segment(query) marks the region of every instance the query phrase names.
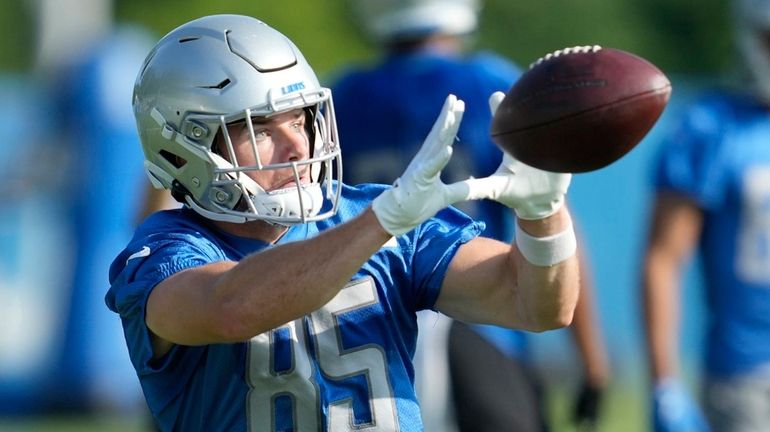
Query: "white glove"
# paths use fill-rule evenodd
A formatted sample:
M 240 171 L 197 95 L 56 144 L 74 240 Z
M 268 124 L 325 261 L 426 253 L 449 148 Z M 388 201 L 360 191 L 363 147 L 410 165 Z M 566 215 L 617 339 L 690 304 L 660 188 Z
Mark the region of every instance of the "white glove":
M 556 213 L 563 204 L 565 195 L 571 180 L 571 174 L 547 172 L 527 165 L 505 153 L 502 162 L 495 173 L 485 178 L 465 180 L 469 190 L 465 199 L 492 199 L 514 209 L 519 218 L 530 220 L 542 219 Z M 505 95 L 501 92 L 495 92 L 489 99 L 490 109 L 493 115 Z
M 440 114 L 420 149 L 400 178 L 396 180 L 393 187 L 380 194 L 372 203 L 373 210 L 382 227 L 390 234 L 396 236 L 406 233 L 444 208 L 459 201 L 466 199 L 468 189 L 461 182 L 450 185 L 443 184 L 439 174 L 451 158 L 455 138 L 461 122 L 465 107 L 464 102 L 449 94 Z
M 373 201 L 372 208 L 382 227 L 390 234 L 396 236 L 406 233 L 444 208 L 457 202 L 472 199 L 493 199 L 514 209 L 518 217 L 524 219 L 542 219 L 556 212 L 563 204 L 565 195 L 572 175 L 547 172 L 526 165 L 506 154 L 498 170 L 489 177 L 477 179 L 473 178 L 447 185 L 440 180 L 440 172 L 452 156 L 452 147 L 464 113 L 464 102 L 449 94 L 438 118 L 417 154 L 392 188 L 385 191 Z M 496 92 L 489 98 L 490 108 L 493 114 L 504 97 L 504 93 Z

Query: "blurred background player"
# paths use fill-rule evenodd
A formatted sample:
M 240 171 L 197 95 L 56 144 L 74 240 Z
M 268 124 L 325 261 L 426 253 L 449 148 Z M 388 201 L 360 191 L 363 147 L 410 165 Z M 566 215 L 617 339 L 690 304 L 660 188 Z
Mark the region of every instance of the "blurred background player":
M 332 81 L 336 112 L 340 126 L 340 141 L 345 146 L 344 177 L 346 182 L 356 183 L 367 182 L 392 183 L 412 158 L 434 121 L 433 107 L 441 103 L 448 91 L 466 101 L 466 110 L 451 160 L 442 172 L 444 181 L 454 181 L 473 176 L 480 177 L 492 174 L 503 156 L 488 136 L 491 118 L 487 104 L 488 95 L 495 91 L 506 91 L 520 75 L 519 68 L 506 59 L 490 52 L 467 53 L 474 32 L 477 28 L 481 2 L 477 0 L 347 0 L 354 18 L 366 35 L 383 54 L 374 66 L 352 65 L 339 71 Z M 417 382 L 426 430 L 474 430 L 542 431 L 547 429 L 546 413 L 536 372 L 530 363 L 525 333 L 491 326 L 468 325 L 431 312 L 423 312 L 420 318 L 419 348 L 416 356 Z M 575 421 L 583 425 L 593 424 L 597 418 L 600 398 L 609 376 L 606 356 L 594 312 L 589 269 L 583 265 L 584 282 L 574 322 L 574 333 L 583 361 L 583 384 L 575 410 Z M 458 206 L 475 218 L 486 222 L 486 235 L 506 241 L 512 239 L 510 210 L 492 201 L 479 201 Z M 371 124 L 383 125 L 373 130 Z
M 739 50 L 751 79 L 740 80 L 752 86 L 721 86 L 703 95 L 685 111 L 677 126 L 664 143 L 657 168 L 655 209 L 644 266 L 644 304 L 653 391 L 653 423 L 656 431 L 770 431 L 770 265 L 770 0 L 736 0 L 734 4 L 734 22 Z M 702 258 L 708 312 L 704 372 L 702 379 L 702 412 L 688 390 L 687 379 L 680 374 L 678 351 L 681 281 L 683 269 L 696 250 Z

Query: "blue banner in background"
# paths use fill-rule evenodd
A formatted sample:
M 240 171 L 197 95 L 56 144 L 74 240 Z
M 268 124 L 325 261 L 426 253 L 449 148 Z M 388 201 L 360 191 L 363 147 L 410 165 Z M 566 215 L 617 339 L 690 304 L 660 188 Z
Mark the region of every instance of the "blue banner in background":
M 143 158 L 130 105 L 134 79 L 155 38 L 136 28 L 118 28 L 88 49 L 49 86 L 29 78 L 7 77 L 0 80 L 0 131 L 2 135 L 0 165 L 5 178 L 0 186 L 0 343 L 0 415 L 47 411 L 90 411 L 96 409 L 133 414 L 145 408 L 139 385 L 129 360 L 118 316 L 107 309 L 103 300 L 108 286 L 108 266 L 131 237 L 148 183 L 142 168 Z
M 7 76 L 0 79 L 0 163 L 3 180 L 0 187 L 0 295 L 0 409 L 12 412 L 33 409 L 39 406 L 61 345 L 70 299 L 68 281 L 72 273 L 74 245 L 67 219 L 66 202 L 62 180 L 66 177 L 67 163 L 48 139 L 48 127 L 52 118 L 50 100 L 36 84 L 21 76 Z

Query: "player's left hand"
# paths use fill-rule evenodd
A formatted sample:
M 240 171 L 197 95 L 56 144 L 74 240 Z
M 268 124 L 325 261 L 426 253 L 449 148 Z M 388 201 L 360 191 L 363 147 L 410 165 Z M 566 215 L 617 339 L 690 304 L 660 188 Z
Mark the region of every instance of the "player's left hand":
M 573 414 L 573 420 L 576 425 L 578 430 L 582 432 L 587 432 L 595 430 L 599 417 L 603 394 L 603 389 L 597 387 L 585 381 L 579 391 Z
M 395 182 L 393 187 L 380 194 L 372 203 L 373 210 L 382 227 L 390 234 L 396 236 L 406 233 L 444 208 L 466 198 L 466 189 L 461 184 L 445 185 L 440 178 L 440 173 L 451 158 L 454 141 L 461 122 L 465 107 L 464 102 L 449 94 L 439 116 L 420 149 L 399 179 Z
M 571 181 L 571 174 L 549 172 L 526 165 L 505 152 L 502 162 L 495 173 L 488 177 L 476 179 L 470 179 L 465 181 L 469 189 L 466 199 L 492 199 L 514 209 L 518 217 L 522 219 L 533 220 L 542 219 L 556 213 L 563 204 L 565 195 Z M 489 102 L 490 109 L 493 115 L 505 96 L 503 92 L 496 92 L 490 97 Z

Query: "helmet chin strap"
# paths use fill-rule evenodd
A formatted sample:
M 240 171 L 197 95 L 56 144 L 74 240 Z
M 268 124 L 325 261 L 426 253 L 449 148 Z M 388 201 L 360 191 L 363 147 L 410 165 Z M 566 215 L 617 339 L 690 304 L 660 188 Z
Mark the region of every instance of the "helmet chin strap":
M 241 171 L 238 175 L 238 180 L 251 197 L 251 201 L 258 216 L 264 217 L 267 221 L 287 226 L 303 223 L 309 218 L 318 214 L 323 204 L 323 194 L 319 183 L 314 182 L 304 185 L 296 185 L 275 190 L 267 191 L 246 174 Z M 286 218 L 294 218 L 294 220 L 279 220 Z
M 265 193 L 256 194 L 252 195 L 252 202 L 256 208 L 259 215 L 278 218 L 297 218 L 291 221 L 273 221 L 273 223 L 288 226 L 304 223 L 306 219 L 314 216 L 318 214 L 323 204 L 323 195 L 320 184 L 316 183 L 299 186 L 295 186 L 276 190 Z
M 315 216 L 319 213 L 324 202 L 323 195 L 320 183 L 314 182 L 304 185 L 295 185 L 271 191 L 267 191 L 244 172 L 230 173 L 245 192 L 243 199 L 250 199 L 250 211 L 218 216 L 213 212 L 201 213 L 199 204 L 192 207 L 205 216 L 217 220 L 222 220 L 241 223 L 253 220 L 263 220 L 270 223 L 286 226 L 290 226 L 306 222 L 308 218 Z M 219 168 L 232 169 L 233 164 L 213 152 L 211 158 Z
M 244 183 L 253 183 L 260 192 L 254 193 L 253 185 L 249 184 L 243 186 L 248 190 L 251 197 L 251 203 L 256 211 L 252 214 L 259 217 L 249 217 L 248 213 L 232 214 L 225 214 L 208 210 L 200 206 L 190 195 L 186 196 L 187 204 L 194 210 L 203 216 L 213 220 L 236 223 L 243 223 L 253 220 L 262 220 L 268 223 L 287 227 L 303 223 L 309 218 L 316 217 L 323 205 L 323 192 L 319 183 L 311 183 L 300 187 L 294 186 L 273 191 L 266 192 L 249 178 Z M 281 220 L 286 218 L 295 218 L 291 220 Z

